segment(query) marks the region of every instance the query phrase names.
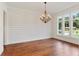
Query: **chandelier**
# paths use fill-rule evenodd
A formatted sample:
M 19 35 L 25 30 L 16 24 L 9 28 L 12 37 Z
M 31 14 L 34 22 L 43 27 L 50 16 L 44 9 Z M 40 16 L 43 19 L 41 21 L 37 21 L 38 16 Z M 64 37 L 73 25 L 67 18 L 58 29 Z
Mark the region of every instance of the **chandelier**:
M 50 19 L 51 21 L 51 16 L 47 13 L 46 8 L 46 6 L 47 2 L 44 2 L 45 7 L 44 14 L 43 13 L 40 17 L 40 21 L 41 20 L 45 23 L 47 23 Z

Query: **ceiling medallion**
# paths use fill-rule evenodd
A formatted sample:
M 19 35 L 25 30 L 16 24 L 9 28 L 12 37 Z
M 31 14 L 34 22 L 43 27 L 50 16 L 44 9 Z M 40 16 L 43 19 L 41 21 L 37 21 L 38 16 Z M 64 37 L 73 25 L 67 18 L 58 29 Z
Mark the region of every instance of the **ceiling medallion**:
M 44 2 L 45 6 L 44 15 L 43 13 L 40 17 L 40 21 L 41 20 L 45 23 L 47 23 L 50 19 L 51 21 L 51 16 L 47 13 L 46 8 L 46 6 L 47 2 Z

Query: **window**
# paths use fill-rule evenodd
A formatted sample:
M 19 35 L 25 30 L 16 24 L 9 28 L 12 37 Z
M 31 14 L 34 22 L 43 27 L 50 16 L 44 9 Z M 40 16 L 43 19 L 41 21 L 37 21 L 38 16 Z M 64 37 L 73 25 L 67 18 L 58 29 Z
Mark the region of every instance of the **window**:
M 79 37 L 79 13 L 77 13 L 72 16 L 73 20 L 73 27 L 72 32 L 73 30 L 72 35 L 75 37 Z
M 59 34 L 61 35 L 62 33 L 62 18 L 59 18 L 58 23 L 59 21 L 58 26 L 58 30 L 59 28 L 58 33 Z
M 68 36 L 77 37 L 79 38 L 79 12 L 77 13 L 75 13 L 71 15 L 62 16 L 57 19 L 58 20 L 57 25 L 58 25 L 58 29 L 57 33 L 60 35 Z M 71 17 L 70 18 L 70 16 L 71 16 Z
M 65 16 L 64 19 L 64 35 L 66 36 L 70 34 L 70 28 L 69 21 L 69 19 L 70 21 L 69 16 Z

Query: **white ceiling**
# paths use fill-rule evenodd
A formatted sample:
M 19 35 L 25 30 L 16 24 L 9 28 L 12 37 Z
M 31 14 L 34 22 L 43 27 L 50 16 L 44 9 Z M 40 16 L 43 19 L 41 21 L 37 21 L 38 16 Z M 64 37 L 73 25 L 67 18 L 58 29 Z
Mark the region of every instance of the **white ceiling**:
M 44 8 L 44 4 L 41 2 L 8 2 L 7 4 L 8 6 L 12 6 L 20 8 L 25 8 L 29 10 L 37 11 L 38 12 Z M 56 13 L 65 9 L 73 6 L 77 4 L 79 4 L 78 2 L 48 2 L 47 5 L 47 11 L 51 13 Z

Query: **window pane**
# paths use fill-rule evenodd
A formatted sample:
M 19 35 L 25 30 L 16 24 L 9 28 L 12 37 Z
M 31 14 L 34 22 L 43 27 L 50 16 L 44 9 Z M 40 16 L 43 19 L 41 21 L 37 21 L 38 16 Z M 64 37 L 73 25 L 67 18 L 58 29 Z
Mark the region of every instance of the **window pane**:
M 59 30 L 62 30 L 62 22 L 59 22 L 58 26 L 59 24 Z
M 58 31 L 60 35 L 62 32 L 61 30 Z
M 69 17 L 65 17 L 64 21 L 65 20 L 69 20 Z
M 65 21 L 65 27 L 69 27 L 69 21 Z
M 77 13 L 76 17 L 79 17 L 79 13 Z
M 59 21 L 62 21 L 62 18 L 59 18 Z

